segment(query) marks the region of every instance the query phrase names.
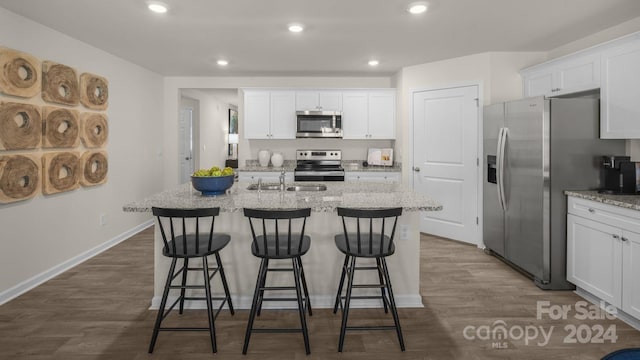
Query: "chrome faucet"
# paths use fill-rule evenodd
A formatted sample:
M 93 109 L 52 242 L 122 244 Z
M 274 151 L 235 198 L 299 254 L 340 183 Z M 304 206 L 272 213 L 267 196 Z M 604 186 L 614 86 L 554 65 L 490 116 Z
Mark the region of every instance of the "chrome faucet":
M 285 189 L 285 170 L 282 170 L 279 179 L 280 187 L 280 191 L 284 191 Z
M 258 179 L 257 188 L 257 190 L 260 191 L 262 187 L 262 180 L 260 176 Z

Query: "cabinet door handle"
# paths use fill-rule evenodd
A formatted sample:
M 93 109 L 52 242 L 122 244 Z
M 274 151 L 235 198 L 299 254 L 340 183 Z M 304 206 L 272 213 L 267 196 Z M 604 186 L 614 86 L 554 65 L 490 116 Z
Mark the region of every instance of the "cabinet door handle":
M 595 209 L 592 208 L 588 208 L 588 211 L 591 213 L 595 213 Z
M 618 235 L 614 234 L 612 235 L 614 239 L 618 239 L 621 237 Z
M 621 236 L 621 240 L 624 242 L 628 241 L 628 239 L 627 238 L 623 236 L 622 238 Z

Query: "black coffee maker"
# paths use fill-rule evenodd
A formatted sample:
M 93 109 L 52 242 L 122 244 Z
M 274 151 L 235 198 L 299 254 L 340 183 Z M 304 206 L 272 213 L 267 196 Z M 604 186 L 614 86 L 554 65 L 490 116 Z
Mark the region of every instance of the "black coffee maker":
M 603 156 L 601 160 L 601 165 L 600 182 L 602 187 L 599 191 L 600 193 L 615 194 L 637 194 L 637 187 L 636 162 L 631 162 L 629 156 Z

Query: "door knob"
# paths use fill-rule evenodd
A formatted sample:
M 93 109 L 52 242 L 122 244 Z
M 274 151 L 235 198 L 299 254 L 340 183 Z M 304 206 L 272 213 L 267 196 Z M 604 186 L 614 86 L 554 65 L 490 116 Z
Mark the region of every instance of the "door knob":
M 415 172 L 419 172 L 420 170 L 420 168 L 418 167 L 414 167 L 413 170 Z

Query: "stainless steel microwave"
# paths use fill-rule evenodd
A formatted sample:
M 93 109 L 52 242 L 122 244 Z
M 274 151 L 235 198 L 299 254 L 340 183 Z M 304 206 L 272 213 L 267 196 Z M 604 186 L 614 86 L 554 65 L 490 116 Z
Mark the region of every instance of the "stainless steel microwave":
M 342 121 L 342 113 L 337 111 L 296 111 L 297 125 L 296 138 L 343 138 Z

